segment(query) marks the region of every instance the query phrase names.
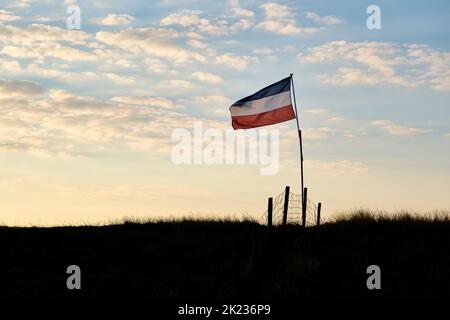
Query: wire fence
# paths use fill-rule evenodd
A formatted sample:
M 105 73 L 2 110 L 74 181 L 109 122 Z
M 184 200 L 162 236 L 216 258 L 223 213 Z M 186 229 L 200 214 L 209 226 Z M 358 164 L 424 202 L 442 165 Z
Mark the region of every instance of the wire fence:
M 302 224 L 302 199 L 301 195 L 290 191 L 289 196 L 287 222 L 289 224 Z M 272 221 L 273 225 L 281 225 L 283 221 L 283 215 L 285 194 L 285 190 L 273 199 L 273 206 Z M 318 208 L 316 204 L 308 198 L 306 208 L 306 226 L 311 226 L 316 225 L 317 221 Z M 266 208 L 265 212 L 260 218 L 260 224 L 267 224 L 267 217 L 268 213 Z

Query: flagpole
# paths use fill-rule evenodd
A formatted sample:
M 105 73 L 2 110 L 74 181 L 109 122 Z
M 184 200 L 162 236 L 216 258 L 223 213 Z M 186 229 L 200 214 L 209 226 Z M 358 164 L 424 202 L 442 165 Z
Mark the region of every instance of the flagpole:
M 301 177 L 301 191 L 302 207 L 302 211 L 303 213 L 304 208 L 303 207 L 305 203 L 304 194 L 304 187 L 303 166 L 303 161 L 302 140 L 302 134 L 299 125 L 298 113 L 295 95 L 295 92 L 293 80 L 293 75 L 292 73 L 290 74 L 291 78 L 291 82 L 293 95 L 294 105 L 296 117 L 296 121 L 298 132 L 299 141 L 300 153 L 300 157 Z M 305 218 L 302 213 L 302 224 L 304 227 L 305 225 L 305 221 L 303 221 Z

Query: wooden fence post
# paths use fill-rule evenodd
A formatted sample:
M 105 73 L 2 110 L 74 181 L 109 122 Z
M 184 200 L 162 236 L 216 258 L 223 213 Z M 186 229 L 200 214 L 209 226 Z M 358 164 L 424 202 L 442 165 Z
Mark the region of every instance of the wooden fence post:
M 302 213 L 302 226 L 305 227 L 306 225 L 306 218 L 307 200 L 307 188 L 305 187 L 303 192 L 303 196 Z
M 321 214 L 321 202 L 318 203 L 317 219 L 317 226 L 321 225 L 320 224 Z
M 285 190 L 284 206 L 283 213 L 283 219 L 282 223 L 284 227 L 287 223 L 288 207 L 289 201 L 290 187 L 286 185 Z
M 274 198 L 270 197 L 268 199 L 268 228 L 271 229 L 272 227 L 272 220 L 273 204 L 273 199 Z

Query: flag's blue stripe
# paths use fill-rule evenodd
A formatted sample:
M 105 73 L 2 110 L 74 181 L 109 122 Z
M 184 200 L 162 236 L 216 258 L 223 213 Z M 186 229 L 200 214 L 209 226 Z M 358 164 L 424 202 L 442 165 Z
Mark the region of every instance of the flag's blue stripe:
M 282 92 L 289 91 L 291 82 L 291 77 L 287 77 L 287 78 L 280 80 L 280 81 L 266 87 L 253 94 L 242 99 L 234 103 L 232 106 L 241 106 L 247 102 L 260 99 L 266 97 L 278 94 Z

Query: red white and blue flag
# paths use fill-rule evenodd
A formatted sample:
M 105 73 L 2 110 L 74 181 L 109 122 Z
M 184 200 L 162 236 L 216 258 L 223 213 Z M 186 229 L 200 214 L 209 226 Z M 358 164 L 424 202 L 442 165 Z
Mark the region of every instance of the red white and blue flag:
M 264 88 L 255 93 L 240 100 L 231 105 L 229 109 L 230 109 L 232 120 L 232 125 L 234 129 L 246 129 L 275 124 L 293 119 L 296 117 L 292 106 L 290 89 L 291 87 L 291 77 L 288 77 Z

